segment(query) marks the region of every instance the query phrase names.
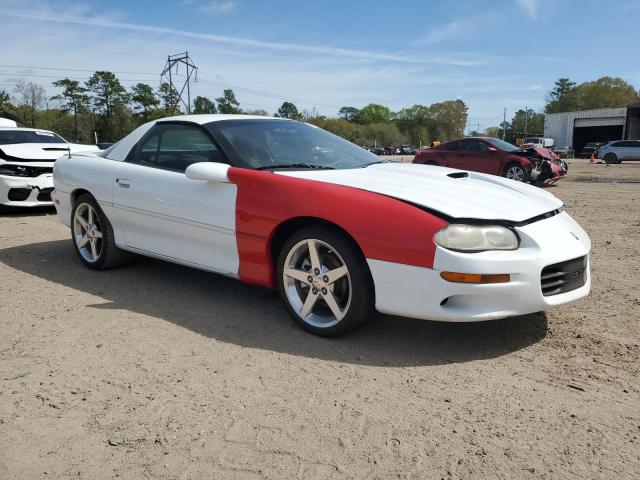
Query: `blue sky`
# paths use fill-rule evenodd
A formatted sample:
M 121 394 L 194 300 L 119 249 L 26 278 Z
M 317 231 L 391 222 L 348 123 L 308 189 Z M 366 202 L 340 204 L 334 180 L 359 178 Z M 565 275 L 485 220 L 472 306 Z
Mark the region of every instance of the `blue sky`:
M 579 83 L 605 75 L 620 76 L 640 88 L 640 62 L 637 33 L 640 17 L 640 0 L 520 0 L 398 1 L 212 0 L 115 1 L 37 0 L 0 0 L 0 42 L 4 45 L 0 59 L 0 87 L 11 91 L 11 83 L 21 77 L 47 85 L 56 77 L 65 76 L 82 79 L 95 69 L 115 70 L 126 86 L 142 81 L 156 85 L 167 54 L 188 50 L 199 69 L 199 83 L 194 86 L 194 94 L 217 97 L 225 84 L 237 87 L 237 96 L 244 107 L 275 111 L 285 98 L 295 102 L 299 108 L 315 109 L 332 117 L 341 105 L 362 106 L 370 102 L 386 104 L 395 110 L 418 103 L 427 104 L 457 97 L 468 103 L 470 123 L 481 128 L 500 123 L 504 106 L 508 117 L 519 108 L 543 109 L 544 97 L 558 77 L 566 76 Z

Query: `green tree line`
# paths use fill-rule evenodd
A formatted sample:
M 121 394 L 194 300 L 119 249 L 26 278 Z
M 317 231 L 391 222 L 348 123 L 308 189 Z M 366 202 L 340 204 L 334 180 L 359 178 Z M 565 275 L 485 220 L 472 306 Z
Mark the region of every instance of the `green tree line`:
M 26 126 L 53 130 L 71 141 L 89 143 L 94 141 L 94 131 L 101 142 L 115 142 L 143 123 L 170 115 L 183 114 L 184 106 L 179 104 L 179 94 L 167 83 L 163 83 L 156 89 L 146 83 L 138 83 L 127 89 L 111 71 L 95 71 L 85 83 L 67 77 L 51 83 L 60 90 L 57 95 L 48 98 L 45 87 L 33 82 L 18 81 L 12 95 L 0 90 L 0 110 L 15 114 L 22 118 Z M 340 109 L 336 118 L 328 118 L 300 109 L 291 102 L 284 102 L 273 116 L 308 121 L 361 145 L 374 145 L 427 144 L 436 139 L 445 140 L 462 135 L 467 119 L 467 107 L 462 100 L 452 100 L 428 105 L 417 105 L 394 112 L 386 106 L 373 103 L 360 108 L 346 106 Z M 213 99 L 197 95 L 192 102 L 191 113 L 208 113 L 269 115 L 267 111 L 242 109 L 232 89 L 225 89 L 220 97 Z

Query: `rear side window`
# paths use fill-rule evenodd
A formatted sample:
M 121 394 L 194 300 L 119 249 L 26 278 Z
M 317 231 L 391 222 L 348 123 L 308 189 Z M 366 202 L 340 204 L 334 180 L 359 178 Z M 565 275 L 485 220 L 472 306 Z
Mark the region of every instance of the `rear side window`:
M 461 146 L 460 143 L 462 143 L 458 140 L 459 141 L 452 141 L 440 146 L 440 149 L 448 151 L 457 151 L 461 150 Z
M 14 130 L 4 130 L 0 131 L 0 145 L 39 143 L 66 143 L 66 141 L 56 134 L 48 131 L 32 130 L 20 130 L 16 129 Z
M 205 131 L 200 126 L 183 124 L 158 124 L 147 133 L 136 146 L 127 160 L 128 162 L 146 166 L 180 172 L 184 172 L 190 164 L 202 162 L 218 162 L 227 163 L 223 155 Z
M 481 141 L 477 140 L 462 140 L 462 150 L 469 152 L 475 152 L 475 153 L 487 151 L 489 146 L 485 143 Z

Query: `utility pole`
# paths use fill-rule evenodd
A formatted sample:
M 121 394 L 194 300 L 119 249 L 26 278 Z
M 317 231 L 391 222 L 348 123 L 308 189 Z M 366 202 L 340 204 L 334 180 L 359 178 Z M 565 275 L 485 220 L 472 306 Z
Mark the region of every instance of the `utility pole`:
M 193 75 L 195 76 L 195 81 L 197 81 L 197 68 L 189 56 L 188 52 L 178 54 L 168 55 L 166 64 L 161 74 L 161 84 L 168 79 L 170 93 L 174 92 L 178 96 L 171 106 L 171 113 L 173 114 L 179 103 L 183 104 L 188 114 L 192 113 L 191 112 L 190 83 Z M 183 64 L 186 71 L 185 79 L 179 91 L 178 89 L 179 83 L 175 81 L 174 77 L 178 72 L 178 65 Z M 186 88 L 186 102 L 183 97 Z M 175 67 L 175 72 L 173 71 Z
M 506 107 L 504 108 L 503 119 L 503 131 L 502 140 L 504 141 L 506 137 Z
M 528 111 L 528 106 L 526 106 L 525 109 L 525 118 L 524 131 L 524 135 L 526 139 L 527 131 L 527 127 L 529 114 Z

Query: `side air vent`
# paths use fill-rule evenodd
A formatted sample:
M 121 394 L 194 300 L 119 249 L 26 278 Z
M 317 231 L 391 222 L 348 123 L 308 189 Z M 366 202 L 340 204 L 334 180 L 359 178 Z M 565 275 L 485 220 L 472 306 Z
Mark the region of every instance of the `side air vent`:
M 448 177 L 453 178 L 468 178 L 469 176 L 470 175 L 466 172 L 456 172 L 448 174 L 447 175 Z

